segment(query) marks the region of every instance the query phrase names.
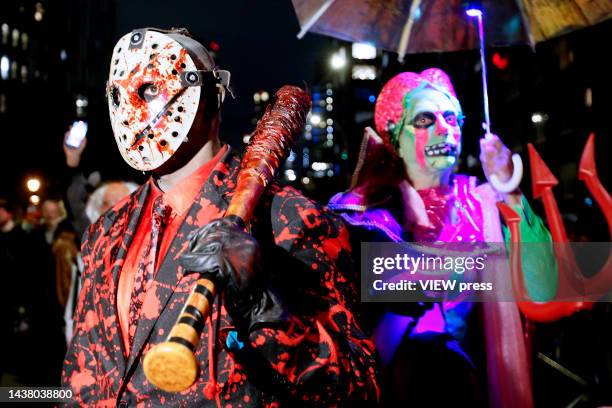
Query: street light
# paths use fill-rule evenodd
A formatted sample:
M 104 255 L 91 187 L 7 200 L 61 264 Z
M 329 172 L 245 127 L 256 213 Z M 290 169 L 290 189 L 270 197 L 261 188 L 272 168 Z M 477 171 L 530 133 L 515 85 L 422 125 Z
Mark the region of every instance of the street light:
M 333 54 L 332 55 L 330 61 L 331 68 L 334 70 L 340 70 L 344 68 L 346 66 L 347 62 L 346 51 L 344 48 L 340 48 L 338 51 Z
M 28 179 L 26 183 L 26 186 L 29 192 L 34 193 L 38 191 L 40 189 L 41 183 L 39 179 L 33 177 L 29 179 Z
M 544 113 L 538 112 L 536 112 L 532 114 L 531 119 L 532 122 L 537 125 L 537 124 L 541 124 L 547 121 L 548 119 L 548 115 Z
M 536 131 L 536 135 L 535 142 L 537 143 L 541 143 L 545 141 L 544 129 L 545 125 L 549 118 L 547 114 L 542 112 L 534 112 L 531 116 L 531 120 L 534 126 Z

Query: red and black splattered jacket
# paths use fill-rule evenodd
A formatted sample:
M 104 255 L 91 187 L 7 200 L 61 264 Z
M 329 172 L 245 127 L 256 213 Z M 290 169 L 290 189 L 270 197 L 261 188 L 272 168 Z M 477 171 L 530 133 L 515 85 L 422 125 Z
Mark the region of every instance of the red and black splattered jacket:
M 351 312 L 356 293 L 347 228 L 339 219 L 291 188 L 272 185 L 258 209 L 250 230 L 261 244 L 264 272 L 269 284 L 282 296 L 290 311 L 286 320 L 274 326 L 261 325 L 252 330 L 242 349 L 228 347 L 225 337 L 233 327 L 224 307 L 217 301 L 213 308 L 213 334 L 206 325 L 195 354 L 200 363 L 200 376 L 192 387 L 181 393 L 168 393 L 155 388 L 145 377 L 142 366 L 144 356 L 150 347 L 165 340 L 197 278 L 196 274 L 184 274 L 177 257 L 187 247 L 189 233 L 200 227 L 198 219 L 209 219 L 211 213 L 222 216 L 232 196 L 241 161 L 230 149 L 213 170 L 200 192 L 161 263 L 152 286 L 148 289 L 145 302 L 159 312 L 140 318 L 129 357 L 125 357 L 116 311 L 116 289 L 120 271 L 139 221 L 140 212 L 149 192 L 148 183 L 113 208 L 92 225 L 84 237 L 82 251 L 85 269 L 75 320 L 74 334 L 65 359 L 62 380 L 64 386 L 73 387 L 75 404 L 91 406 L 212 406 L 297 406 L 304 404 L 313 406 L 362 405 L 370 400 L 374 406 L 379 395 L 375 376 L 377 360 L 372 341 L 364 335 Z M 204 391 L 209 376 L 208 341 L 213 341 L 217 381 L 221 388 L 217 399 L 207 400 Z

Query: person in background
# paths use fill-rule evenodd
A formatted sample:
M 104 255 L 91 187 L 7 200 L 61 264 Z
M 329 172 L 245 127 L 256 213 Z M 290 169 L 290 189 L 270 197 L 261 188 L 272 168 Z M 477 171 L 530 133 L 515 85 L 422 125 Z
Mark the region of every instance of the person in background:
M 50 198 L 42 202 L 42 213 L 41 224 L 39 229 L 47 245 L 51 246 L 56 237 L 63 231 L 72 229 L 67 217 L 66 211 L 62 201 L 59 199 Z
M 20 226 L 16 215 L 18 209 L 12 201 L 6 198 L 0 198 L 0 276 L 3 290 L 0 296 L 0 334 L 3 344 L 2 351 L 0 355 L 0 386 L 7 386 L 28 384 L 27 371 L 24 367 L 28 362 L 27 356 L 29 352 L 27 347 L 31 342 L 30 319 L 31 308 L 28 302 L 30 298 L 26 292 L 28 287 L 27 282 L 31 277 L 28 262 L 27 249 L 29 245 L 29 239 L 27 234 Z
M 81 158 L 87 144 L 87 137 L 83 138 L 79 147 L 71 147 L 66 143 L 70 130 L 65 133 L 63 147 L 67 167 L 71 174 L 71 181 L 66 193 L 68 209 L 71 215 L 71 219 L 80 244 L 80 239 L 91 223 L 95 222 L 101 215 L 126 196 L 135 191 L 138 185 L 132 181 L 114 180 L 100 183 L 100 174 L 96 171 L 86 177 L 81 167 Z
M 135 183 L 130 181 L 110 181 L 105 183 L 104 183 L 93 192 L 88 199 L 85 208 L 85 212 L 90 223 L 94 222 L 103 214 L 111 208 L 118 202 L 136 190 L 139 186 Z
M 137 189 L 137 184 L 129 181 L 111 181 L 100 184 L 90 195 L 89 190 L 99 182 L 99 173 L 95 172 L 86 178 L 80 167 L 81 157 L 87 145 L 87 137 L 83 138 L 79 146 L 71 147 L 66 143 L 70 130 L 64 136 L 63 148 L 67 167 L 71 173 L 71 182 L 67 189 L 66 194 L 70 218 L 74 232 L 66 231 L 58 236 L 53 245 L 53 253 L 56 260 L 56 292 L 60 305 L 63 309 L 66 342 L 69 343 L 72 336 L 73 317 L 80 288 L 80 281 L 83 265 L 79 250 L 81 237 L 91 223 L 95 222 L 100 216 L 121 200 Z

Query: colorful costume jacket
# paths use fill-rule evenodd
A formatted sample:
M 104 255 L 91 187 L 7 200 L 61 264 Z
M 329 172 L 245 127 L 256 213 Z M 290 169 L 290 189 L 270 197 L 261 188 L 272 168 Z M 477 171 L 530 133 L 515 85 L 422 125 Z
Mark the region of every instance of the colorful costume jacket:
M 374 231 L 384 241 L 402 241 L 404 237 L 425 242 L 436 240 L 444 242 L 509 242 L 509 235 L 500 222 L 500 216 L 495 204 L 501 198 L 487 183 L 476 186 L 475 178 L 458 175 L 453 175 L 452 189 L 443 188 L 426 190 L 417 192 L 429 219 L 437 229 L 415 229 L 404 235 L 391 204 L 397 204 L 398 200 L 392 196 L 370 207 L 365 203 L 364 196 L 349 191 L 335 195 L 328 206 L 340 214 L 362 234 L 362 229 L 372 236 Z M 527 348 L 518 307 L 514 302 L 482 302 L 483 329 L 486 348 L 487 377 L 489 392 L 489 405 L 493 407 L 533 407 L 531 381 Z M 521 216 L 520 228 L 525 242 L 550 243 L 537 246 L 535 251 L 524 251 L 522 258 L 524 277 L 530 296 L 539 300 L 549 300 L 554 297 L 557 285 L 556 264 L 550 235 L 540 218 L 533 213 L 524 197 L 521 205 L 514 208 Z M 443 302 L 440 307 L 436 306 L 424 314 L 410 333 L 419 334 L 428 331 L 446 332 L 457 339 L 463 339 L 467 329 L 467 318 L 473 304 L 465 302 Z M 398 346 L 403 340 L 411 318 L 388 312 L 383 316 L 377 316 L 377 327 L 374 336 L 384 364 L 392 361 Z M 490 271 L 487 276 L 496 288 L 512 288 L 510 276 L 498 273 L 496 265 L 489 261 Z M 508 262 L 503 257 L 497 262 Z
M 263 260 L 263 270 L 269 283 L 286 302 L 290 312 L 286 320 L 275 326 L 256 326 L 242 348 L 233 347 L 226 338 L 233 325 L 220 300 L 214 304 L 212 314 L 212 333 L 205 327 L 195 355 L 200 362 L 201 372 L 195 384 L 182 393 L 168 393 L 155 388 L 145 377 L 142 366 L 144 356 L 150 347 L 165 340 L 197 278 L 196 274 L 186 274 L 178 264 L 178 257 L 187 246 L 190 232 L 201 226 L 198 220 L 214 215 L 222 216 L 232 196 L 241 161 L 230 149 L 213 170 L 161 263 L 153 284 L 147 291 L 131 352 L 125 354 L 116 313 L 116 285 L 126 254 L 139 221 L 140 212 L 149 192 L 146 184 L 99 219 L 85 234 L 82 248 L 85 267 L 82 288 L 75 317 L 74 335 L 66 357 L 62 379 L 63 385 L 73 388 L 77 405 L 96 406 L 298 406 L 303 404 L 320 406 L 355 405 L 355 401 L 376 401 L 378 394 L 375 375 L 377 359 L 372 341 L 363 334 L 351 312 L 356 296 L 348 233 L 341 220 L 304 197 L 294 189 L 272 185 L 261 202 L 251 226 L 251 232 L 260 242 Z M 209 342 L 213 342 L 213 356 L 219 388 L 217 399 L 206 399 L 204 391 L 209 375 L 208 352 Z

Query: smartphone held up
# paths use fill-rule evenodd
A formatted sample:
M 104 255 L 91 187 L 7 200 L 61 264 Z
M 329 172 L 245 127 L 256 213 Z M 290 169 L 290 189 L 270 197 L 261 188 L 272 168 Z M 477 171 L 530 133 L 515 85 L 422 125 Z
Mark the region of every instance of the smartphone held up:
M 80 147 L 83 140 L 86 136 L 88 128 L 87 122 L 80 120 L 76 120 L 78 121 L 74 121 L 70 129 L 66 138 L 65 143 L 68 147 L 75 148 Z

